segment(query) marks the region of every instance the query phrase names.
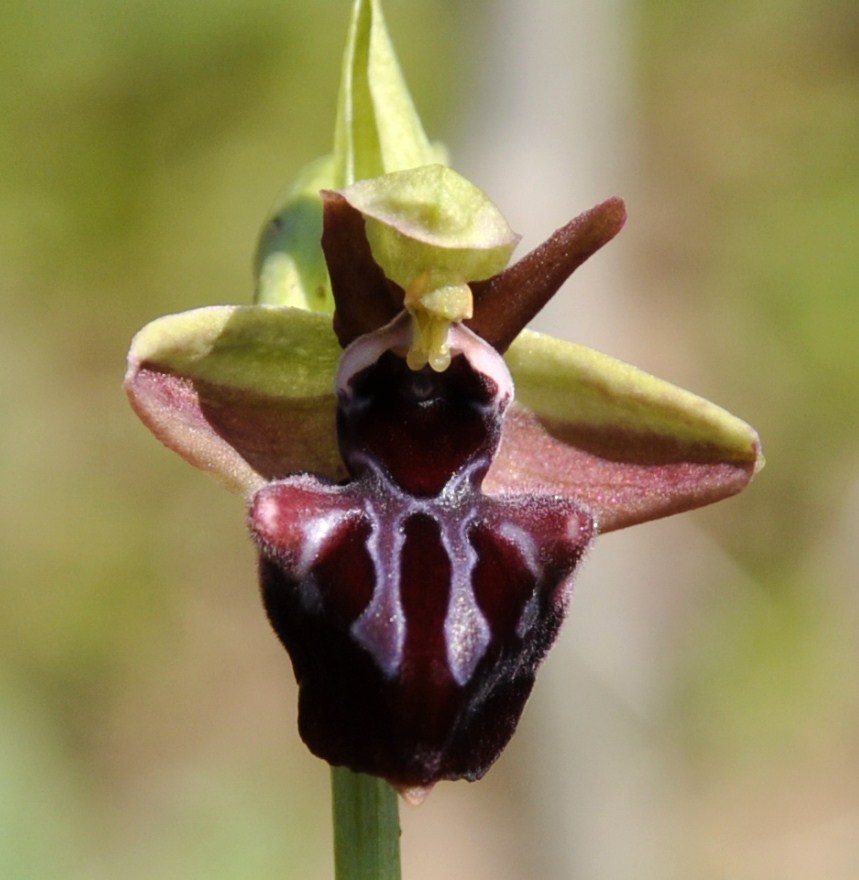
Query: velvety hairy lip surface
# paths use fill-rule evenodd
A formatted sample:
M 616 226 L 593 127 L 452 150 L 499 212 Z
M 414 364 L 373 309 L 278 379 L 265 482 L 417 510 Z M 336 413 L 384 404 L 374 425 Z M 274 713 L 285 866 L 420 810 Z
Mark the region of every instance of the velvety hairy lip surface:
M 408 324 L 399 321 L 357 342 L 337 380 L 339 445 L 351 479 L 340 486 L 306 474 L 273 482 L 255 493 L 249 522 L 260 546 L 262 595 L 271 622 L 289 652 L 300 689 L 300 731 L 311 751 L 333 763 L 379 775 L 404 789 L 430 785 L 441 779 L 480 778 L 512 735 L 540 663 L 554 639 L 567 606 L 568 582 L 594 532 L 592 519 L 576 502 L 552 494 L 484 495 L 480 487 L 498 449 L 505 413 L 512 399 L 512 382 L 503 360 L 491 347 L 463 327 L 453 330 L 456 352 L 448 371 L 409 370 L 400 354 Z M 361 346 L 377 355 L 380 336 L 387 347 L 367 365 Z

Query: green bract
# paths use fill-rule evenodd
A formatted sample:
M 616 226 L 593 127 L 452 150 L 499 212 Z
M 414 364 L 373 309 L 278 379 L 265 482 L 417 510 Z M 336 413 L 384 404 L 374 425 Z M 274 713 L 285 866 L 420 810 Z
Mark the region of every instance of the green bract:
M 313 162 L 303 170 L 282 203 L 266 224 L 259 241 L 254 262 L 256 281 L 255 301 L 262 304 L 289 306 L 328 313 L 333 311 L 334 305 L 329 278 L 319 243 L 322 232 L 322 204 L 319 194 L 320 190 L 334 185 L 334 157 L 326 156 Z
M 354 6 L 343 62 L 334 139 L 334 179 L 332 188 L 347 186 L 355 181 L 379 176 L 385 173 L 444 161 L 444 150 L 428 141 L 401 72 L 384 21 L 379 0 L 358 0 Z
M 343 63 L 332 154 L 318 159 L 304 169 L 266 223 L 258 245 L 255 261 L 257 280 L 255 302 L 331 312 L 334 308 L 330 285 L 319 241 L 322 230 L 322 204 L 318 194 L 324 189 L 336 190 L 363 179 L 445 160 L 445 149 L 428 141 L 403 78 L 387 32 L 378 0 L 358 0 L 354 5 Z

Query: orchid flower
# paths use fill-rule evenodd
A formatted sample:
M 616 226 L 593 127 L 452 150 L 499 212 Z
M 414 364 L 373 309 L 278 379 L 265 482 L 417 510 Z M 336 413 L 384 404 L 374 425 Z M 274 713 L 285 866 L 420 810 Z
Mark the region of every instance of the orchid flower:
M 575 218 L 535 250 L 510 264 L 518 238 L 485 194 L 446 165 L 444 151 L 427 140 L 402 78 L 376 1 L 356 0 L 343 69 L 333 153 L 307 168 L 264 229 L 258 253 L 256 304 L 209 307 L 157 319 L 136 334 L 129 356 L 126 388 L 136 413 L 163 443 L 246 499 L 250 531 L 259 549 L 262 596 L 270 621 L 291 657 L 299 688 L 299 728 L 308 748 L 331 763 L 384 778 L 415 797 L 441 779 L 477 779 L 485 773 L 513 734 L 535 677 L 566 613 L 572 576 L 597 534 L 704 505 L 740 492 L 763 463 L 756 431 L 717 406 L 601 353 L 524 328 L 577 267 L 618 233 L 626 218 L 623 202 L 614 197 Z

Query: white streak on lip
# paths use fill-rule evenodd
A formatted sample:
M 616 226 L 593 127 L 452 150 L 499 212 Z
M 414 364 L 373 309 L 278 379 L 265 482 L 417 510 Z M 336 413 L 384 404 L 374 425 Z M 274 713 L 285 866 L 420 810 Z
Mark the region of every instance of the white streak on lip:
M 491 641 L 489 624 L 476 602 L 472 580 L 477 555 L 466 534 L 474 518 L 474 509 L 455 503 L 441 515 L 439 497 L 457 498 L 457 483 L 464 482 L 462 473 L 453 479 L 441 496 L 422 500 L 405 493 L 388 478 L 372 459 L 367 457 L 366 462 L 384 487 L 385 510 L 381 512 L 377 500 L 368 499 L 364 512 L 374 526 L 365 546 L 374 566 L 375 580 L 372 599 L 359 618 L 352 624 L 351 631 L 355 640 L 371 653 L 380 669 L 390 678 L 397 674 L 403 661 L 408 624 L 401 603 L 401 576 L 402 554 L 405 539 L 404 524 L 412 516 L 420 514 L 428 516 L 438 525 L 442 544 L 451 566 L 450 595 L 444 625 L 444 630 L 448 667 L 454 680 L 462 687 L 468 682 Z
M 402 665 L 406 634 L 406 622 L 401 600 L 400 587 L 402 549 L 404 542 L 403 524 L 405 516 L 402 503 L 391 509 L 391 516 L 383 522 L 375 505 L 371 499 L 366 505 L 365 512 L 373 526 L 366 542 L 366 548 L 374 567 L 375 581 L 371 601 L 358 619 L 352 624 L 351 631 L 355 640 L 370 652 L 386 676 L 393 677 Z M 389 499 L 402 501 L 402 495 L 389 483 Z M 385 477 L 369 462 L 381 480 Z
M 323 601 L 313 569 L 325 544 L 340 524 L 352 515 L 352 511 L 334 511 L 314 518 L 303 525 L 301 551 L 296 568 L 300 583 L 301 599 L 306 611 L 317 613 L 323 611 Z
M 444 624 L 444 631 L 448 666 L 455 681 L 462 687 L 469 681 L 477 665 L 484 655 L 491 639 L 489 624 L 478 606 L 474 593 L 473 576 L 477 555 L 467 536 L 467 530 L 474 519 L 474 509 L 469 509 L 454 519 L 454 529 L 450 525 L 450 516 L 446 521 L 436 516 L 436 521 L 440 527 L 442 543 L 450 561 L 451 569 L 450 597 Z
M 536 543 L 531 535 L 519 526 L 508 521 L 501 524 L 498 529 L 498 535 L 514 546 L 532 578 L 535 585 L 539 583 L 543 569 L 539 562 Z M 516 636 L 523 640 L 537 618 L 539 607 L 539 597 L 535 591 L 529 598 L 522 609 L 516 628 Z
M 365 545 L 376 573 L 373 594 L 368 606 L 350 628 L 354 639 L 370 652 L 381 669 L 389 677 L 396 675 L 403 661 L 407 624 L 401 601 L 401 571 L 405 521 L 419 512 L 431 517 L 439 527 L 441 541 L 451 565 L 450 592 L 444 630 L 448 667 L 453 678 L 461 687 L 469 681 L 492 640 L 491 628 L 476 599 L 472 580 L 478 557 L 466 534 L 475 517 L 475 508 L 464 506 L 471 487 L 472 473 L 487 466 L 482 458 L 452 475 L 442 492 L 432 499 L 420 499 L 409 495 L 391 481 L 371 455 L 354 450 L 350 465 L 363 464 L 384 486 L 387 511 L 383 511 L 370 499 L 364 510 L 373 527 Z M 412 340 L 412 322 L 405 311 L 378 330 L 358 338 L 343 351 L 335 382 L 341 405 L 353 404 L 350 382 L 356 374 L 377 362 L 386 351 L 409 348 Z M 513 380 L 503 359 L 486 341 L 458 323 L 450 328 L 448 336 L 452 354 L 462 354 L 474 370 L 496 385 L 494 400 L 480 408 L 495 411 L 499 419 L 514 396 Z M 533 551 L 524 559 L 530 570 L 535 561 Z M 448 502 L 443 516 L 438 508 Z M 523 541 L 512 539 L 521 548 Z
M 532 537 L 525 530 L 511 522 L 503 522 L 498 529 L 499 535 L 507 541 L 515 546 L 533 578 L 537 580 L 541 573 L 541 567 L 538 562 L 536 545 Z
M 454 680 L 461 686 L 465 685 L 471 678 L 477 665 L 484 655 L 491 638 L 490 628 L 486 619 L 477 605 L 470 582 L 464 587 L 454 579 L 451 585 L 452 593 L 444 626 L 448 665 Z
M 341 523 L 351 515 L 349 511 L 335 511 L 324 515 L 313 518 L 302 527 L 303 536 L 302 547 L 297 569 L 300 576 L 305 578 L 316 561 L 326 541 Z

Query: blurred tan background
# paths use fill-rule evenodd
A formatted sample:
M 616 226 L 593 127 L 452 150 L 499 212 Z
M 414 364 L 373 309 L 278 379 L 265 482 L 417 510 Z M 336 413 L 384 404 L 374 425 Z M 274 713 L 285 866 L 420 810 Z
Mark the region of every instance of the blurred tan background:
M 769 464 L 746 494 L 711 509 L 608 536 L 599 542 L 577 584 L 569 622 L 540 679 L 515 741 L 483 783 L 440 785 L 421 809 L 403 809 L 405 877 L 494 878 L 853 880 L 859 875 L 859 450 L 858 446 L 859 9 L 854 2 L 626 3 L 386 1 L 389 27 L 429 134 L 448 143 L 455 166 L 488 191 L 530 248 L 573 215 L 612 193 L 626 196 L 631 219 L 621 237 L 579 272 L 537 326 L 619 356 L 721 403 L 760 429 Z M 251 297 L 250 261 L 258 228 L 278 193 L 303 163 L 328 149 L 349 2 L 60 2 L 9 0 L 0 11 L 0 468 L 0 876 L 12 878 L 324 878 L 331 875 L 327 769 L 306 753 L 295 732 L 295 690 L 287 657 L 268 630 L 258 599 L 241 503 L 165 450 L 135 421 L 120 388 L 130 335 L 158 314 Z

